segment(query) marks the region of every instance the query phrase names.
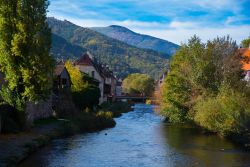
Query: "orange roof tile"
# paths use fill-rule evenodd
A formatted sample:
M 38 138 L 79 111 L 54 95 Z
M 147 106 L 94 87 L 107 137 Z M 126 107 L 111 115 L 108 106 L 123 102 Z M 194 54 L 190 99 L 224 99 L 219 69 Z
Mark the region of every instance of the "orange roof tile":
M 243 54 L 244 57 L 248 59 L 248 61 L 247 62 L 243 62 L 243 70 L 247 71 L 250 70 L 250 49 L 246 49 L 244 53 Z

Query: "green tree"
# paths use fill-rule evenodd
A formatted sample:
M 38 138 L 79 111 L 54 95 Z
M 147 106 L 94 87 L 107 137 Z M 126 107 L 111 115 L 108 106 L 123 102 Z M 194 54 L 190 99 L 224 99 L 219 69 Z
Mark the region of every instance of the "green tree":
M 200 106 L 201 112 L 196 105 L 206 101 L 208 97 L 215 98 L 220 94 L 223 87 L 227 87 L 230 91 L 243 93 L 247 94 L 249 88 L 247 88 L 245 83 L 242 80 L 242 69 L 241 58 L 238 52 L 238 48 L 235 42 L 229 37 L 217 38 L 206 43 L 202 43 L 198 37 L 194 36 L 189 40 L 187 44 L 183 44 L 178 52 L 174 55 L 170 65 L 171 71 L 164 82 L 162 90 L 162 109 L 163 107 L 162 113 L 168 117 L 170 121 L 174 122 L 193 121 L 199 122 L 197 118 L 202 118 L 200 117 L 196 117 L 197 111 L 201 116 L 202 110 Z
M 242 40 L 241 45 L 243 46 L 241 47 L 248 48 L 250 44 L 250 36 L 246 39 Z
M 37 101 L 46 98 L 52 85 L 51 80 L 52 82 L 53 60 L 49 54 L 51 45 L 51 41 L 50 30 L 46 22 L 46 15 L 48 4 L 48 0 L 1 0 L 0 5 L 0 61 L 1 71 L 4 72 L 7 85 L 2 91 L 5 95 L 9 93 L 7 102 L 16 107 L 23 110 L 27 101 Z
M 151 96 L 154 90 L 154 81 L 149 75 L 145 74 L 134 73 L 136 74 L 131 74 L 123 80 L 122 87 L 124 92 L 132 94 L 135 93 L 139 93 L 147 96 Z
M 250 110 L 249 97 L 240 92 L 233 90 L 226 86 L 222 86 L 217 96 L 212 96 L 208 97 L 204 100 L 198 101 L 194 108 L 195 112 L 194 121 L 199 125 L 209 130 L 220 134 L 221 135 L 228 135 L 236 133 L 240 134 L 241 133 L 247 133 L 247 129 L 249 128 L 250 122 Z

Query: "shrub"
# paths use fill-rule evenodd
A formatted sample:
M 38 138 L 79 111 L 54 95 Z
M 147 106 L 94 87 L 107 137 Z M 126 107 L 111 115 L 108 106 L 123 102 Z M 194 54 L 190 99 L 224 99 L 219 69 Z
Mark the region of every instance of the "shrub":
M 241 133 L 246 130 L 250 127 L 250 102 L 249 104 L 250 99 L 240 93 L 232 91 L 227 89 L 228 90 L 223 90 L 215 97 L 210 97 L 204 100 L 199 101 L 194 108 L 195 115 L 194 117 L 194 121 L 203 127 L 211 131 L 216 132 L 223 136 L 233 134 L 237 134 Z
M 82 110 L 88 107 L 89 108 L 93 108 L 93 107 L 98 105 L 100 96 L 100 89 L 97 87 L 93 85 L 88 85 L 87 87 L 80 91 L 72 92 L 73 101 L 76 106 L 81 110 Z
M 101 107 L 103 111 L 108 111 L 112 112 L 113 116 L 113 117 L 117 117 L 121 116 L 122 113 L 125 113 L 131 111 L 131 107 L 128 103 L 124 102 L 117 102 L 111 103 L 106 102 L 102 103 Z
M 116 123 L 115 122 L 113 119 L 113 116 L 112 112 L 99 111 L 96 115 L 98 122 L 100 125 L 101 128 L 103 126 L 108 127 L 114 127 Z
M 1 104 L 0 107 L 1 126 L 1 131 L 4 133 L 15 133 L 21 131 L 24 126 L 23 122 L 25 121 L 25 114 L 16 110 L 16 109 L 11 106 L 7 104 Z

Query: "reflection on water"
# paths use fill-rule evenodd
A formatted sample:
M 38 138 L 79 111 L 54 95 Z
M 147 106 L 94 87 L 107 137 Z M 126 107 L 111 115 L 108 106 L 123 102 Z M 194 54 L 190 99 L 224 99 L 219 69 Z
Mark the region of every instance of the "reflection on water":
M 22 167 L 40 166 L 47 167 L 131 167 L 150 167 L 195 166 L 244 166 L 250 166 L 250 154 L 238 148 L 231 143 L 216 136 L 209 136 L 201 134 L 198 130 L 187 126 L 176 126 L 164 124 L 161 118 L 153 113 L 151 105 L 137 104 L 134 108 L 134 112 L 126 113 L 121 117 L 116 119 L 117 124 L 115 128 L 105 130 L 100 132 L 74 136 L 70 138 L 55 140 L 48 146 L 32 156 L 20 165 Z

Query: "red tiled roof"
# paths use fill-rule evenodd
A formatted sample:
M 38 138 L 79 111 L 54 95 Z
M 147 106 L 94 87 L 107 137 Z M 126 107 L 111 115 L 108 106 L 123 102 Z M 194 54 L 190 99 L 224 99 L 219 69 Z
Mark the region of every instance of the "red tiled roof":
M 243 53 L 242 51 L 242 54 L 247 61 L 245 62 L 243 62 L 243 70 L 247 71 L 250 70 L 250 49 L 245 49 Z
M 93 66 L 98 72 L 102 77 L 111 77 L 116 78 L 113 76 L 113 72 L 108 69 L 108 68 L 103 65 L 99 63 L 95 60 L 91 58 L 89 58 L 93 56 L 88 52 L 87 52 L 79 59 L 75 61 L 75 65 L 82 65 Z
M 90 57 L 88 53 L 85 53 L 81 58 L 80 56 L 80 60 L 79 58 L 75 63 L 77 65 L 93 65 L 93 62 Z

